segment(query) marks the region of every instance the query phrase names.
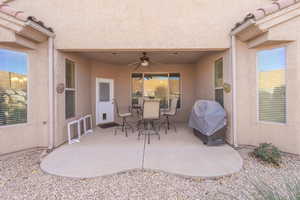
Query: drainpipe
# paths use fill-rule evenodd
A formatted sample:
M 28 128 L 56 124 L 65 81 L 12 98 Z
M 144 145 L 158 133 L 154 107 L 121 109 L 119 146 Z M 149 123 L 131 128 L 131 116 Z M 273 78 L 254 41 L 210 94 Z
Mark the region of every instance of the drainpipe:
M 48 71 L 49 77 L 48 76 L 49 83 L 48 81 L 49 88 L 48 92 L 49 106 L 49 115 L 48 130 L 49 136 L 48 141 L 48 150 L 50 150 L 51 151 L 54 147 L 54 142 L 55 128 L 54 104 L 54 39 L 53 37 L 49 37 L 48 40 L 48 65 L 49 73 Z
M 238 147 L 237 136 L 237 117 L 236 92 L 236 37 L 233 33 L 231 36 L 231 55 L 232 73 L 232 125 L 233 139 L 233 143 L 234 147 Z
M 232 120 L 232 125 L 233 139 L 233 143 L 234 147 L 238 147 L 237 125 L 237 107 L 236 102 L 237 104 L 236 98 L 237 100 L 236 93 L 237 95 L 236 82 L 237 78 L 236 73 L 236 57 L 237 59 L 236 53 L 237 55 L 236 46 L 236 40 L 237 42 L 236 35 L 239 33 L 249 28 L 250 27 L 255 25 L 256 23 L 255 19 L 253 18 L 254 19 L 249 19 L 241 25 L 238 27 L 232 30 L 230 36 L 231 34 L 231 54 L 232 74 Z

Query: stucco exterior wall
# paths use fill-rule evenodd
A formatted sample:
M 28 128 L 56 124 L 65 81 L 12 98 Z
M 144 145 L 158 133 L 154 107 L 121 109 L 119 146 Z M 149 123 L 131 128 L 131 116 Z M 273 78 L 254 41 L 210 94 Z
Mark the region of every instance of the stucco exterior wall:
M 249 49 L 245 43 L 237 42 L 237 94 L 238 144 L 246 144 L 257 145 L 260 143 L 267 142 L 272 143 L 284 151 L 299 154 L 300 152 L 300 110 L 299 101 L 300 93 L 299 89 L 300 81 L 300 19 L 299 17 L 284 23 L 276 26 L 269 30 L 269 34 L 273 35 L 273 39 L 290 39 L 295 41 L 275 46 L 261 46 L 255 49 Z M 286 73 L 287 99 L 287 124 L 280 124 L 259 122 L 257 118 L 257 96 L 256 55 L 259 50 L 278 47 L 286 47 L 287 61 Z
M 215 92 L 214 71 L 215 63 L 218 59 L 223 58 L 223 77 L 224 83 L 229 83 L 231 86 L 232 80 L 232 74 L 230 62 L 230 55 L 229 50 L 221 52 L 215 53 L 210 53 L 201 57 L 201 58 L 197 64 L 196 71 L 196 99 L 198 100 L 202 99 L 203 100 L 215 100 Z M 232 92 L 228 93 L 224 92 L 224 107 L 227 113 L 228 117 L 228 121 L 227 140 L 229 143 L 233 143 L 232 138 L 231 132 L 232 102 Z
M 90 86 L 90 74 L 91 66 L 89 60 L 86 59 L 75 54 L 56 51 L 55 57 L 56 57 L 55 81 L 55 85 L 61 83 L 65 83 L 65 60 L 68 59 L 75 62 L 75 78 L 76 98 L 75 102 L 76 106 L 75 117 L 70 119 L 66 119 L 65 114 L 65 92 L 61 94 L 56 93 L 55 100 L 55 113 L 56 117 L 55 138 L 55 147 L 67 141 L 67 123 L 70 121 L 83 116 L 87 114 L 91 114 L 91 96 L 89 88 Z
M 37 50 L 29 50 L 17 48 L 18 47 L 13 48 L 0 45 L 0 48 L 23 52 L 28 55 L 28 94 L 27 123 L 0 127 L 0 155 L 2 154 L 16 151 L 34 147 L 47 147 L 48 135 L 48 46 L 46 41 L 45 43 L 37 45 Z
M 154 0 L 150 1 L 130 0 L 125 0 L 121 1 L 115 0 L 89 0 L 88 3 L 81 0 L 32 0 L 28 1 L 22 0 L 13 0 L 10 5 L 42 20 L 45 24 L 54 28 L 56 35 L 56 47 L 59 49 L 72 49 L 76 50 L 95 49 L 188 49 L 220 49 L 229 48 L 230 44 L 230 39 L 228 35 L 234 24 L 244 18 L 245 14 L 250 12 L 259 7 L 270 4 L 271 0 L 196 0 L 186 1 L 178 0 L 168 1 Z
M 91 73 L 91 86 L 90 84 L 91 92 L 91 102 L 93 115 L 95 120 L 95 95 L 96 77 L 114 79 L 115 90 L 115 96 L 117 100 L 121 110 L 126 111 L 131 104 L 131 73 L 133 72 L 133 68 L 128 66 L 106 64 L 97 61 L 93 61 Z M 151 71 L 147 70 L 144 72 L 177 72 L 181 74 L 182 88 L 182 107 L 179 111 L 175 120 L 178 121 L 187 121 L 190 112 L 195 99 L 195 87 L 196 89 L 195 80 L 195 65 L 190 65 L 169 65 L 155 66 L 151 66 Z

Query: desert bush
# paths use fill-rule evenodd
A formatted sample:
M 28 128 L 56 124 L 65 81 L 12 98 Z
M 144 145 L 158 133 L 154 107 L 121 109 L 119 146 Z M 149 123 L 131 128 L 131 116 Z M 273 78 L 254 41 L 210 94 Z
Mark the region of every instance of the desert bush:
M 274 164 L 278 166 L 280 165 L 281 161 L 281 154 L 278 148 L 274 146 L 271 144 L 266 143 L 262 143 L 253 151 L 253 155 L 257 158 L 265 162 Z

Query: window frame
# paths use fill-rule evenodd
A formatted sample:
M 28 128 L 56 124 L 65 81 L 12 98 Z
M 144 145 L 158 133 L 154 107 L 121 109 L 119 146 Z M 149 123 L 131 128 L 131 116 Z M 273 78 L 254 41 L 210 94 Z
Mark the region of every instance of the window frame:
M 166 74 L 168 75 L 168 79 L 169 81 L 170 74 L 175 73 L 179 74 L 180 76 L 180 95 L 181 93 L 180 100 L 180 107 L 176 109 L 178 109 L 178 110 L 182 109 L 183 103 L 183 95 L 184 97 L 183 90 L 183 86 L 182 88 L 183 84 L 182 73 L 180 72 L 153 72 L 143 71 L 141 72 L 131 72 L 130 75 L 130 93 L 129 98 L 131 106 L 132 104 L 132 90 L 133 86 L 132 79 L 132 74 L 142 74 L 143 86 L 143 96 L 144 94 L 144 75 L 147 74 Z M 168 87 L 168 94 L 170 91 L 170 87 Z
M 12 124 L 0 126 L 0 129 L 5 128 L 21 126 L 24 126 L 30 124 L 30 120 L 29 118 L 30 114 L 28 113 L 32 112 L 30 110 L 31 105 L 30 104 L 31 100 L 30 91 L 30 72 L 30 57 L 28 52 L 19 50 L 16 50 L 12 48 L 2 47 L 0 47 L 0 49 L 11 51 L 19 53 L 24 54 L 26 55 L 26 59 L 27 75 L 27 85 L 26 83 L 27 90 L 26 115 L 26 122 L 14 124 Z
M 64 60 L 65 60 L 64 64 L 65 72 L 65 77 L 64 75 L 65 82 L 64 80 L 65 84 L 65 93 L 64 91 L 65 95 L 64 97 L 65 105 L 65 114 L 64 112 L 65 116 L 65 120 L 67 120 L 68 121 L 73 119 L 76 118 L 77 108 L 77 77 L 76 62 L 73 60 L 69 58 L 65 58 Z M 70 117 L 67 117 L 66 114 L 66 95 L 67 91 L 73 91 L 74 93 L 74 116 Z M 67 88 L 66 71 L 66 63 L 68 62 L 72 62 L 74 65 L 74 88 Z
M 255 76 L 256 86 L 255 90 L 256 94 L 256 122 L 260 124 L 274 125 L 287 126 L 288 122 L 288 98 L 287 91 L 288 93 L 287 74 L 288 62 L 287 45 L 282 45 L 284 46 L 274 46 L 267 48 L 263 48 L 259 49 L 255 52 L 256 62 L 256 78 Z M 284 74 L 285 80 L 285 89 L 286 93 L 285 100 L 285 112 L 286 110 L 285 117 L 285 122 L 276 122 L 260 120 L 259 115 L 259 61 L 258 56 L 259 52 L 267 50 L 272 50 L 277 49 L 280 48 L 284 48 L 285 54 L 285 68 L 284 66 L 285 72 L 285 76 Z
M 223 84 L 222 86 L 218 87 L 217 88 L 215 84 L 216 82 L 216 62 L 219 62 L 217 61 L 222 60 L 222 77 L 223 83 L 224 85 L 224 58 L 225 57 L 222 56 L 218 57 L 218 58 L 214 60 L 213 65 L 213 82 L 214 100 L 214 101 L 218 102 L 216 100 L 216 90 L 218 90 L 222 89 L 223 93 L 223 105 L 219 104 L 225 108 L 225 98 L 224 98 L 225 96 Z

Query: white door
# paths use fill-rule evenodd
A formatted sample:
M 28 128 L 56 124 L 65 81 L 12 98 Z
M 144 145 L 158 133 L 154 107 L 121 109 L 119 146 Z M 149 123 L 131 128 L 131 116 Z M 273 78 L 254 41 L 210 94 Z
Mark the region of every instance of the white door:
M 107 79 L 97 78 L 96 81 L 96 124 L 103 124 L 107 123 L 114 122 L 114 106 L 113 102 L 114 94 L 114 83 L 113 79 Z

